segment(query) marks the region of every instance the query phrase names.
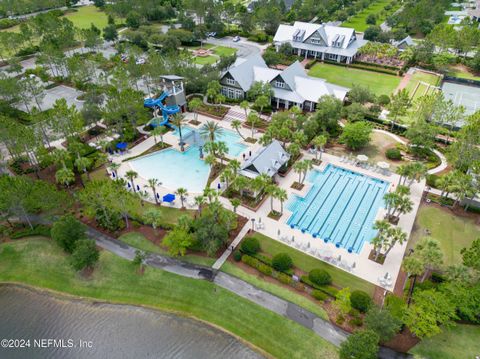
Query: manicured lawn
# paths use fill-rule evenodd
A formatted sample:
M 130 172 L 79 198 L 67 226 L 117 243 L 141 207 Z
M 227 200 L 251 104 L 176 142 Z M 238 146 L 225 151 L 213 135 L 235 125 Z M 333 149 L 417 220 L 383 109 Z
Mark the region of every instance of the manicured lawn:
M 362 290 L 372 295 L 375 287 L 374 285 L 351 274 L 306 254 L 282 243 L 258 233 L 254 235 L 259 239 L 261 247 L 261 251 L 273 256 L 279 253 L 288 253 L 292 259 L 295 266 L 305 272 L 318 268 L 327 270 L 330 274 L 332 278 L 333 284 L 341 288 L 348 287 L 352 290 Z
M 138 217 L 142 216 L 144 212 L 148 209 L 153 207 L 160 211 L 162 216 L 162 221 L 168 223 L 176 223 L 179 217 L 183 215 L 193 215 L 194 211 L 190 210 L 181 210 L 173 207 L 169 207 L 166 205 L 156 205 L 152 203 L 148 202 L 144 202 L 143 207 L 140 200 L 139 200 L 134 203 L 132 210 L 132 214 Z
M 247 273 L 227 260 L 221 268 L 221 271 L 235 276 L 261 289 L 300 306 L 314 313 L 320 317 L 328 320 L 328 316 L 321 306 L 313 300 L 308 299 L 303 296 L 276 284 L 270 283 L 262 279 L 261 277 Z
M 51 240 L 37 238 L 21 240 L 0 245 L 0 282 L 18 282 L 93 299 L 136 305 L 142 305 L 194 317 L 214 324 L 242 338 L 267 352 L 270 356 L 278 358 L 338 358 L 335 347 L 319 337 L 311 331 L 281 316 L 264 309 L 209 282 L 182 277 L 152 268 L 146 268 L 144 275 L 138 275 L 133 264 L 106 251 L 101 252 L 100 260 L 90 279 L 84 279 L 72 270 L 68 258 Z
M 384 7 L 392 2 L 391 0 L 379 0 L 374 2 L 366 8 L 352 17 L 348 20 L 342 23 L 341 27 L 348 27 L 353 28 L 357 31 L 362 32 L 372 25 L 366 24 L 366 19 L 368 15 L 373 14 L 377 16 L 377 25 L 380 25 L 386 18 L 386 16 L 381 16 L 380 14 Z M 397 10 L 398 6 L 392 8 L 389 12 L 390 14 Z
M 132 232 L 121 235 L 118 239 L 125 243 L 126 243 L 133 247 L 137 248 L 141 250 L 160 254 L 165 255 L 169 255 L 169 253 L 165 250 L 159 246 L 145 238 L 141 233 L 135 232 Z M 185 255 L 179 259 L 192 263 L 199 264 L 207 266 L 212 266 L 216 259 L 212 258 L 194 255 Z
M 441 79 L 439 75 L 432 74 L 424 72 L 417 71 L 411 78 L 406 87 L 406 90 L 409 92 L 413 99 L 423 96 L 437 90 L 428 86 L 427 84 L 434 86 L 439 86 Z M 417 88 L 417 83 L 419 85 Z
M 453 215 L 448 209 L 441 209 L 437 207 L 422 205 L 419 209 L 412 234 L 408 246 L 409 248 L 413 248 L 415 243 L 427 235 L 426 230 L 430 231 L 430 236 L 439 241 L 444 255 L 444 261 L 445 265 L 461 264 L 461 257 L 460 250 L 465 247 L 469 247 L 473 240 L 480 238 L 480 226 L 472 219 Z
M 308 74 L 311 76 L 322 78 L 334 84 L 350 88 L 354 85 L 359 85 L 370 88 L 371 91 L 378 95 L 384 94 L 389 95 L 396 89 L 402 78 L 392 75 L 379 73 L 366 70 L 351 68 L 324 63 L 316 63 L 310 70 Z
M 84 6 L 76 9 L 79 11 L 68 13 L 65 17 L 72 21 L 75 26 L 81 29 L 91 28 L 90 27 L 92 23 L 101 30 L 108 25 L 108 17 L 105 12 L 101 11 L 94 6 Z
M 238 50 L 230 47 L 220 46 L 218 46 L 213 49 L 213 52 L 217 55 L 221 57 L 225 57 L 234 55 L 237 51 Z
M 410 352 L 416 356 L 414 357 L 433 359 L 468 358 L 474 358 L 480 354 L 480 326 L 458 324 L 451 329 L 446 329 L 440 334 L 429 339 L 425 339 L 413 348 Z
M 472 80 L 480 81 L 480 75 L 471 73 L 468 69 L 463 66 L 462 67 L 458 66 L 456 67 L 451 67 L 447 73 L 448 76 L 452 76 L 454 77 Z
M 215 64 L 218 60 L 218 57 L 210 55 L 209 56 L 201 57 L 195 57 L 194 60 L 195 63 L 201 65 L 211 65 Z

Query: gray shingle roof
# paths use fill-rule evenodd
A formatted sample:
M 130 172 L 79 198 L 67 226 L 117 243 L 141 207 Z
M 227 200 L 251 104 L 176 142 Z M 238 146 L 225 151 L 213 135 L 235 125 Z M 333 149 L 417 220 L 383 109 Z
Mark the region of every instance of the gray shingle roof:
M 275 140 L 272 143 L 260 149 L 249 159 L 242 164 L 240 173 L 245 176 L 251 178 L 255 178 L 262 174 L 266 174 L 271 177 L 277 173 L 281 166 L 285 164 L 289 160 L 290 156 L 282 146 L 279 141 Z

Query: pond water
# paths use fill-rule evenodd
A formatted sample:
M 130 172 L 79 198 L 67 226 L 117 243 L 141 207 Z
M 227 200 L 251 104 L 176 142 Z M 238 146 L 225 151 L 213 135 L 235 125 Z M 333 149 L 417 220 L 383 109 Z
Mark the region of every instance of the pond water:
M 192 359 L 211 358 L 261 358 L 263 357 L 228 334 L 195 320 L 165 313 L 132 306 L 116 305 L 58 298 L 33 290 L 8 286 L 0 286 L 0 339 L 6 338 L 30 340 L 30 348 L 14 349 L 0 348 L 0 358 L 67 358 L 71 359 L 82 358 L 172 358 Z M 58 340 L 48 342 L 48 338 Z

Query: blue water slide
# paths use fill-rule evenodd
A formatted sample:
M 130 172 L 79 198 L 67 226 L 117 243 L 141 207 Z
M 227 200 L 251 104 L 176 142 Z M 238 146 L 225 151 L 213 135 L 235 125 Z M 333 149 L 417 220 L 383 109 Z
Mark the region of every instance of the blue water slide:
M 180 112 L 180 107 L 177 105 L 169 106 L 165 106 L 162 101 L 170 95 L 168 91 L 164 91 L 161 96 L 155 99 L 150 98 L 144 99 L 144 107 L 156 109 L 159 108 L 162 112 L 163 119 L 164 120 L 157 124 L 161 125 L 169 126 L 168 121 L 169 123 L 169 116 L 174 114 Z M 156 123 L 152 122 L 152 126 L 157 126 Z

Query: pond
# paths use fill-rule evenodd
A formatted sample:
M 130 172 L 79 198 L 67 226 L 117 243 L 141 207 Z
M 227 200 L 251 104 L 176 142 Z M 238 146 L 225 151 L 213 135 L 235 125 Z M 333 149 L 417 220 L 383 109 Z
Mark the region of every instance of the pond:
M 166 313 L 132 306 L 98 303 L 76 299 L 57 298 L 49 294 L 30 289 L 10 286 L 0 286 L 0 338 L 23 339 L 30 340 L 30 348 L 10 349 L 0 348 L 0 358 L 161 358 L 199 359 L 204 358 L 263 358 L 258 353 L 228 334 L 198 321 Z

